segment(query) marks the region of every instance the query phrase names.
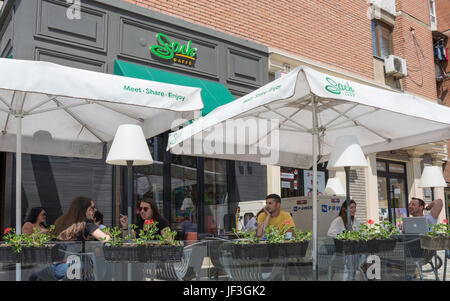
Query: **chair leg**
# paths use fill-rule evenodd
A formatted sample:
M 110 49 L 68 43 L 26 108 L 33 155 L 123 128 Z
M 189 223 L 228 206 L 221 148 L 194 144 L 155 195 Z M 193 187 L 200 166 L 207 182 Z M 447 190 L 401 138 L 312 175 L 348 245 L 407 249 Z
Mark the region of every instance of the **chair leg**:
M 433 264 L 431 259 L 429 263 L 430 264 L 432 268 L 435 275 L 435 280 L 438 281 L 439 281 L 438 270 L 437 272 L 436 265 Z
M 420 280 L 423 281 L 423 274 L 421 266 L 417 261 L 416 264 L 417 269 L 418 267 L 419 272 Z

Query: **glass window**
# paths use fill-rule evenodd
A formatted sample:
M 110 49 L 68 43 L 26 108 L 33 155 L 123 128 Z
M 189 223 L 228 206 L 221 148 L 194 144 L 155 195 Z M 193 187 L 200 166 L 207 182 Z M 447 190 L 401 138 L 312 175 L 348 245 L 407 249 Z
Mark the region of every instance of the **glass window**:
M 385 24 L 376 20 L 372 20 L 372 37 L 373 55 L 380 58 L 384 59 L 388 55 L 392 54 L 392 27 Z
M 404 169 L 404 165 L 400 164 L 398 164 L 390 163 L 389 166 L 389 171 L 393 173 L 404 173 L 405 171 Z
M 171 215 L 170 213 L 172 228 L 181 232 L 196 232 L 197 226 L 197 158 L 189 156 L 172 155 L 171 174 Z
M 302 170 L 296 168 L 284 167 L 280 167 L 281 190 L 281 198 L 290 197 L 294 197 L 303 195 L 304 188 L 302 187 L 304 186 L 300 176 Z
M 248 162 L 244 162 L 236 161 L 235 164 L 235 179 L 234 179 L 236 187 L 236 198 L 238 202 L 245 201 L 264 200 L 267 194 L 267 167 L 256 163 Z
M 163 209 L 163 166 L 162 157 L 163 159 L 162 138 L 159 136 L 147 140 L 152 157 L 154 161 L 152 165 L 136 166 L 133 168 L 134 178 L 134 191 L 137 201 L 138 201 L 144 198 L 150 198 L 154 199 L 161 214 L 166 217 L 166 215 Z
M 378 187 L 379 213 L 379 220 L 382 221 L 389 221 L 388 205 L 387 186 L 387 178 L 383 177 L 378 177 L 377 181 L 378 183 Z
M 227 186 L 226 161 L 224 160 L 205 158 L 204 161 L 204 178 L 205 184 L 204 197 L 205 219 L 205 231 L 212 234 L 223 232 L 225 228 L 225 217 L 228 213 L 228 207 L 229 199 L 228 200 Z
M 377 160 L 377 171 L 381 171 L 385 172 L 386 170 L 386 163 L 384 162 L 378 162 Z

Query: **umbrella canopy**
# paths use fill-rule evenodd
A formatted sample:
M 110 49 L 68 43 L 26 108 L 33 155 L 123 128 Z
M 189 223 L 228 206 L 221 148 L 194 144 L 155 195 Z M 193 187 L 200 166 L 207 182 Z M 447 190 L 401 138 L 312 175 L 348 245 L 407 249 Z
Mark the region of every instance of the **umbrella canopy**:
M 327 160 L 338 137 L 351 135 L 356 137 L 365 154 L 376 152 L 390 150 L 443 140 L 450 138 L 450 108 L 436 104 L 416 96 L 395 92 L 357 83 L 319 72 L 307 67 L 301 66 L 284 76 L 230 103 L 224 105 L 169 136 L 168 148 L 177 153 L 256 162 L 267 164 L 313 169 L 313 270 L 317 272 L 317 165 L 312 163 Z M 183 146 L 178 145 L 184 140 Z
M 117 127 L 122 124 L 139 124 L 143 129 L 145 137 L 149 138 L 193 118 L 195 113 L 203 108 L 200 89 L 118 76 L 66 67 L 46 62 L 9 59 L 0 59 L 0 151 L 16 152 L 16 232 L 21 233 L 21 152 L 29 153 L 73 157 L 102 158 L 104 145 L 113 140 Z
M 16 139 L 17 125 L 13 117 L 22 116 L 22 152 L 27 153 L 73 157 L 102 158 L 104 144 L 112 140 L 119 124 L 140 124 L 147 139 L 180 124 L 175 121 L 185 119 L 190 120 L 194 118 L 194 112 L 202 109 L 201 89 L 112 75 L 72 68 L 46 62 L 9 59 L 0 59 L 0 151 L 14 152 L 16 148 Z
M 450 135 L 450 108 L 426 100 L 417 96 L 377 88 L 349 81 L 325 74 L 303 66 L 295 69 L 288 74 L 232 102 L 217 108 L 206 116 L 176 132 L 170 134 L 168 148 L 173 148 L 181 142 L 187 140 L 191 145 L 183 145 L 183 149 L 175 148 L 174 152 L 184 151 L 205 156 L 303 168 L 310 168 L 312 164 L 313 116 L 317 116 L 317 128 L 319 136 L 320 155 L 324 161 L 331 151 L 338 136 L 355 135 L 365 154 L 390 150 L 448 139 Z M 271 120 L 275 121 L 270 131 L 261 130 L 260 125 Z M 244 152 L 238 153 L 240 147 L 254 147 Z M 216 151 L 203 147 L 211 142 Z M 246 127 L 247 132 L 235 129 Z M 207 132 L 211 127 L 217 130 Z M 314 108 L 317 114 L 312 114 Z M 204 144 L 196 143 L 202 140 Z

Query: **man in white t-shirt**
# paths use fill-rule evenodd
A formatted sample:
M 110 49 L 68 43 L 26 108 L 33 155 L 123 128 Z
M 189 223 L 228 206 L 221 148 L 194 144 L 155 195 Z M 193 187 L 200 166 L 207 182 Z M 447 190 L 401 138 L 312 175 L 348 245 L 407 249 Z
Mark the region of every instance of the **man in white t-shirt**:
M 426 205 L 424 201 L 422 199 L 413 197 L 409 203 L 408 210 L 410 215 L 414 217 L 420 217 L 425 216 L 429 225 L 435 225 L 437 222 L 437 220 L 441 211 L 443 207 L 443 203 L 442 199 L 437 199 L 433 201 L 427 206 Z M 423 213 L 423 209 L 430 210 L 430 214 L 424 215 Z

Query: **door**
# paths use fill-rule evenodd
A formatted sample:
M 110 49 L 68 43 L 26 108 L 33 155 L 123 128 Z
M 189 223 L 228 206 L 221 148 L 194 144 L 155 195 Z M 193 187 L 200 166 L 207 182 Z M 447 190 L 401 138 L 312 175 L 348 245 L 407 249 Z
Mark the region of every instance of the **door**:
M 381 222 L 387 220 L 396 224 L 404 217 L 408 217 L 407 205 L 408 203 L 406 175 L 406 165 L 402 163 L 383 160 L 377 160 L 378 189 L 379 209 L 379 218 Z

